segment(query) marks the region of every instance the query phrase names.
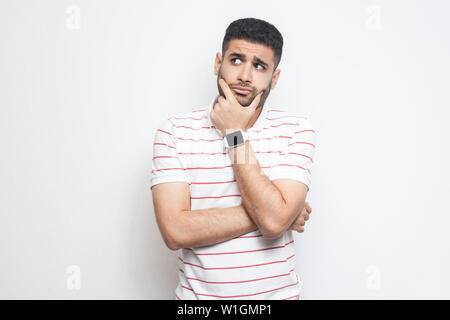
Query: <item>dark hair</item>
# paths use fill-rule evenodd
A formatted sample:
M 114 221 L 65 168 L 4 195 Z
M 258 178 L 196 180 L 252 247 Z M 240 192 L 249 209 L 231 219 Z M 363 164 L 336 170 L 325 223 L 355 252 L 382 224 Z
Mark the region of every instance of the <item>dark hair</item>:
M 276 69 L 281 59 L 283 43 L 283 37 L 276 27 L 266 21 L 254 18 L 244 18 L 233 21 L 227 28 L 222 45 L 222 54 L 223 56 L 229 46 L 229 42 L 233 39 L 240 39 L 255 43 L 263 44 L 271 48 L 274 52 L 274 70 Z

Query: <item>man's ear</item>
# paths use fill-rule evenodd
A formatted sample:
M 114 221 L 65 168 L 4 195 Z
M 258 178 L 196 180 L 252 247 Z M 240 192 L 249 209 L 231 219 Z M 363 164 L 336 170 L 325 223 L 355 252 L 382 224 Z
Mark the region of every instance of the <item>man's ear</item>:
M 220 53 L 218 51 L 216 54 L 214 66 L 214 74 L 217 76 L 219 72 L 222 61 L 222 57 Z
M 273 74 L 272 77 L 272 81 L 271 90 L 275 89 L 278 79 L 280 75 L 280 69 L 276 69 Z

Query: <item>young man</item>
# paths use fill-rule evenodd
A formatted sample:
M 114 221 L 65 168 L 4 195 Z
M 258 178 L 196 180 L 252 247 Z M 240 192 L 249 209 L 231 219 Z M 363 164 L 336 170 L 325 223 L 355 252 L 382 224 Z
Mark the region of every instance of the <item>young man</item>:
M 194 110 L 190 113 L 165 120 L 155 135 L 152 169 L 152 192 L 157 222 L 163 238 L 169 249 L 179 250 L 179 283 L 175 291 L 176 299 L 300 299 L 301 282 L 295 271 L 295 249 L 292 230 L 302 232 L 312 210 L 305 199 L 311 183 L 311 171 L 315 147 L 315 131 L 307 118 L 264 106 L 271 89 L 275 88 L 281 71 L 277 67 L 282 55 L 283 37 L 273 25 L 259 19 L 247 18 L 234 21 L 228 26 L 222 45 L 222 55 L 217 52 L 214 69 L 217 79 L 219 94 L 206 108 Z

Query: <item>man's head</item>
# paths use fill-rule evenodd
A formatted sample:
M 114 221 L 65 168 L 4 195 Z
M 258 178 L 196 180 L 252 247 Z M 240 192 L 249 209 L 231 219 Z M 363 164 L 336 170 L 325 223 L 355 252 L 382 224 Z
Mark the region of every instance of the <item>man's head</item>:
M 271 24 L 265 21 L 253 18 L 245 18 L 234 21 L 230 24 L 226 30 L 222 45 L 222 55 L 216 53 L 215 66 L 215 73 L 217 76 L 217 84 L 220 95 L 225 96 L 218 82 L 220 78 L 223 78 L 233 91 L 233 93 L 238 101 L 242 106 L 249 106 L 255 97 L 259 92 L 264 91 L 258 107 L 263 106 L 271 90 L 275 88 L 280 73 L 280 69 L 276 69 L 281 59 L 283 43 L 283 38 L 279 31 Z M 238 91 L 237 87 L 245 88 L 249 91 Z

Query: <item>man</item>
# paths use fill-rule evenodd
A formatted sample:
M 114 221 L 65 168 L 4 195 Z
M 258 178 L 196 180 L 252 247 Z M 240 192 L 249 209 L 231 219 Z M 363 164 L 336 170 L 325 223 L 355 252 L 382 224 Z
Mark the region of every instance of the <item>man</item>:
M 302 232 L 312 208 L 305 201 L 311 182 L 311 170 L 315 147 L 315 132 L 308 118 L 263 106 L 271 90 L 275 87 L 281 71 L 277 68 L 281 58 L 283 38 L 273 25 L 259 19 L 247 18 L 233 21 L 227 29 L 222 46 L 222 55 L 217 53 L 214 67 L 219 93 L 206 108 L 195 109 L 191 113 L 165 120 L 155 135 L 151 185 L 157 222 L 166 245 L 173 250 L 178 250 L 179 280 L 175 293 L 176 299 L 299 299 L 301 283 L 295 271 L 295 249 L 292 231 Z

